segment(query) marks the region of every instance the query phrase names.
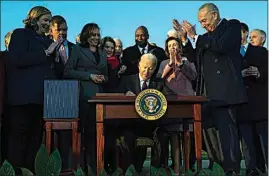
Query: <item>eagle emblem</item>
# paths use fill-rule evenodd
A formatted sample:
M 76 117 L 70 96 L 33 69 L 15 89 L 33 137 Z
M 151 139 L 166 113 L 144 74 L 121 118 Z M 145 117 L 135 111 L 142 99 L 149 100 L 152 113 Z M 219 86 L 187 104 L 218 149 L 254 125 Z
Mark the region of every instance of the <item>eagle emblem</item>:
M 146 97 L 144 101 L 145 101 L 145 106 L 146 108 L 144 109 L 148 110 L 149 113 L 155 113 L 159 107 L 159 105 L 157 105 L 157 98 L 153 96 L 148 96 L 150 97 Z
M 155 89 L 146 89 L 138 94 L 135 101 L 135 108 L 139 116 L 147 120 L 156 120 L 160 118 L 165 114 L 167 107 L 167 101 L 164 95 L 159 91 Z

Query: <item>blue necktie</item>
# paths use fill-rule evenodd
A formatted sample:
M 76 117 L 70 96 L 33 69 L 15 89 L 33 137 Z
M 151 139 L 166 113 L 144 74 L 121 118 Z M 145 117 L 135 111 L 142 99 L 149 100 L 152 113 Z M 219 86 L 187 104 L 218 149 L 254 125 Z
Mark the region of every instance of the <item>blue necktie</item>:
M 245 50 L 245 46 L 241 46 L 240 50 L 240 54 L 244 57 L 246 52 Z

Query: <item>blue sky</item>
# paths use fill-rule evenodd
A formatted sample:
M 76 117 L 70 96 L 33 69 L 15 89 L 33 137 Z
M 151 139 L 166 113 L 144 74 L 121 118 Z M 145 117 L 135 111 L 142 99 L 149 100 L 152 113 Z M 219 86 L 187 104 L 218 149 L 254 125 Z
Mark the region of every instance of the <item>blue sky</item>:
M 142 24 L 148 28 L 150 35 L 149 41 L 155 43 L 163 48 L 168 30 L 172 28 L 172 19 L 175 18 L 181 22 L 183 20 L 187 20 L 193 24 L 196 24 L 197 32 L 201 34 L 205 32 L 198 23 L 197 14 L 198 8 L 207 1 L 128 1 L 111 1 L 107 2 L 103 1 L 1 1 L 1 50 L 4 50 L 4 37 L 7 32 L 16 28 L 24 27 L 23 26 L 22 20 L 26 18 L 28 12 L 33 6 L 40 5 L 47 7 L 52 11 L 52 15 L 62 15 L 67 21 L 69 29 L 68 34 L 68 39 L 73 42 L 75 41 L 75 37 L 86 23 L 93 22 L 97 23 L 100 27 L 102 37 L 108 36 L 121 38 L 123 42 L 124 48 L 134 44 L 134 35 L 135 29 Z M 224 18 L 231 19 L 235 18 L 240 20 L 248 25 L 250 29 L 259 28 L 268 31 L 267 28 L 267 1 L 213 1 L 219 8 L 221 17 Z

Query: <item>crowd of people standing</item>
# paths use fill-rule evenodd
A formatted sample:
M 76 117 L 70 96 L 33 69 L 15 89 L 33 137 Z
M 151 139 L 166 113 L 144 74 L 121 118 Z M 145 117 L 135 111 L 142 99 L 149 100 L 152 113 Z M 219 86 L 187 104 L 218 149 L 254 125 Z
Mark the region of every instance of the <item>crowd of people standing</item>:
M 200 35 L 196 34 L 195 26 L 185 20 L 181 24 L 176 20 L 171 21 L 172 30 L 168 32 L 164 49 L 149 41 L 149 30 L 144 26 L 139 26 L 135 31 L 135 45 L 123 49 L 123 44 L 120 39 L 114 39 L 109 36 L 101 38 L 100 29 L 97 23 L 88 23 L 83 27 L 74 44 L 67 39 L 68 26 L 65 18 L 59 15 L 52 16 L 52 12 L 47 8 L 40 6 L 32 7 L 23 23 L 25 28 L 18 28 L 7 34 L 5 39 L 6 51 L 1 52 L 0 67 L 0 88 L 0 114 L 2 118 L 2 159 L 6 159 L 16 167 L 23 167 L 34 169 L 33 164 L 35 156 L 42 142 L 43 130 L 43 104 L 44 80 L 51 79 L 75 79 L 80 81 L 80 95 L 79 108 L 80 128 L 86 161 L 81 160 L 81 165 L 89 164 L 95 170 L 96 160 L 95 106 L 88 104 L 88 100 L 97 93 L 116 93 L 121 92 L 127 95 L 136 95 L 143 90 L 149 88 L 157 89 L 168 95 L 192 96 L 197 95 L 205 96 L 210 101 L 203 105 L 202 112 L 203 139 L 204 149 L 208 154 L 210 161 L 219 163 L 228 175 L 239 174 L 241 157 L 240 144 L 241 143 L 248 175 L 257 175 L 259 171 L 266 172 L 268 163 L 268 50 L 263 46 L 266 39 L 266 33 L 259 29 L 255 29 L 250 32 L 246 24 L 235 19 L 228 20 L 221 17 L 218 7 L 212 3 L 206 3 L 198 9 L 198 20 L 207 33 Z M 146 155 L 146 149 L 134 145 L 136 138 L 140 136 L 152 136 L 152 132 L 158 127 L 157 135 L 162 151 L 158 156 L 159 160 L 154 166 L 167 166 L 169 137 L 171 141 L 173 168 L 178 175 L 181 163 L 180 156 L 181 145 L 179 135 L 182 130 L 182 121 L 167 122 L 163 121 L 153 123 L 142 120 L 134 122 L 129 121 L 109 124 L 105 127 L 106 138 L 105 143 L 106 153 L 105 158 L 106 168 L 116 168 L 117 164 L 125 171 L 130 164 L 134 164 L 137 172 L 141 172 Z M 63 167 L 68 169 L 68 149 L 71 145 L 71 134 L 67 132 L 59 132 L 59 147 L 63 162 Z M 115 140 L 123 136 L 128 147 L 128 152 L 122 153 L 120 163 L 116 164 L 115 159 Z M 191 167 L 195 162 L 194 143 L 192 140 L 191 151 Z M 250 42 L 246 39 L 250 36 Z

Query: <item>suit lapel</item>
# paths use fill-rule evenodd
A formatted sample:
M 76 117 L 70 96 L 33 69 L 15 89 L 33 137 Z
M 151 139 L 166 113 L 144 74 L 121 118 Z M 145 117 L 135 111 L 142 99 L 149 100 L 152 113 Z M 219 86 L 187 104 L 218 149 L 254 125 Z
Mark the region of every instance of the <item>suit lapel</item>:
M 81 52 L 85 55 L 83 56 L 85 56 L 89 59 L 91 60 L 96 64 L 97 64 L 96 60 L 93 54 L 90 50 L 89 48 L 84 48 L 80 47 Z
M 67 45 L 68 47 L 68 57 L 67 55 L 68 59 L 70 57 L 73 46 L 73 44 L 72 43 L 68 41 Z
M 136 94 L 140 93 L 141 91 L 140 83 L 139 74 L 136 74 L 135 77 L 135 90 Z

